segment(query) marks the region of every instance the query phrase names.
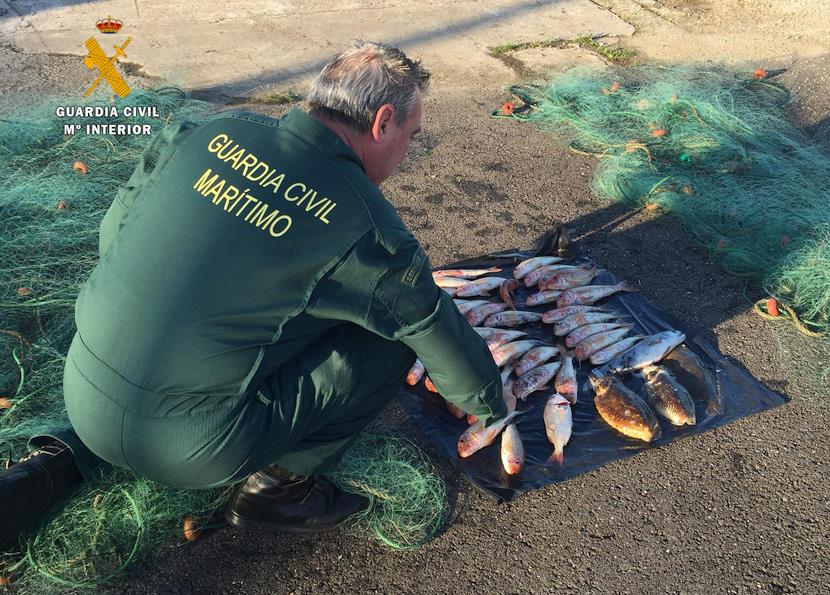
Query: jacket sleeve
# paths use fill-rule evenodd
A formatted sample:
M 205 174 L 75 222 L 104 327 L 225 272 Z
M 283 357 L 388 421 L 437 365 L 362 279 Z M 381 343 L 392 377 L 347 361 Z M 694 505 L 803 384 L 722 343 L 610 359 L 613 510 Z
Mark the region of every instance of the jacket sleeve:
M 99 242 L 99 255 L 103 256 L 111 244 L 117 233 L 123 224 L 125 217 L 137 199 L 142 189 L 146 186 L 154 171 L 160 171 L 173 155 L 181 142 L 193 129 L 198 124 L 188 121 L 176 124 L 169 124 L 153 137 L 144 150 L 135 169 L 127 182 L 119 188 L 113 200 L 100 225 Z
M 374 240 L 371 233 L 358 242 L 341 262 L 331 276 L 318 286 L 309 312 L 313 315 L 351 321 L 387 339 L 401 341 L 411 348 L 423 363 L 431 379 L 442 396 L 466 412 L 474 414 L 487 423 L 507 415 L 499 372 L 486 344 L 458 311 L 450 297 L 435 285 L 427 257 L 415 238 L 408 233 L 392 254 Z

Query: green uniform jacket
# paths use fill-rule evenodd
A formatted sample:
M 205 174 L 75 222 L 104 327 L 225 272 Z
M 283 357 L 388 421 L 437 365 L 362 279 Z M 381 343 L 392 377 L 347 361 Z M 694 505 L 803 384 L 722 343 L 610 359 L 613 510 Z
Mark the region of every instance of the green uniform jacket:
M 488 421 L 506 415 L 498 371 L 485 344 L 456 309 L 451 299 L 434 284 L 428 259 L 395 210 L 366 175 L 359 158 L 331 130 L 297 108 L 279 120 L 242 112 L 220 114 L 198 124 L 191 122 L 168 126 L 152 140 L 127 184 L 121 188 L 101 224 L 100 260 L 76 301 L 76 321 L 80 340 L 95 357 L 130 383 L 147 390 L 172 395 L 204 395 L 197 410 L 209 409 L 213 399 L 239 398 L 333 327 L 350 321 L 388 339 L 402 341 L 419 356 L 439 391 L 455 405 Z

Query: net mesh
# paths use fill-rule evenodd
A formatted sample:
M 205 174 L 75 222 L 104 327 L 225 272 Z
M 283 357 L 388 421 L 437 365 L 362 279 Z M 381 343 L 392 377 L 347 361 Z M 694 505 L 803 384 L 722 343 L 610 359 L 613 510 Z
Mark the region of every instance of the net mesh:
M 25 453 L 29 437 L 67 424 L 62 395 L 64 358 L 75 329 L 73 307 L 81 285 L 97 261 L 98 227 L 118 187 L 127 180 L 149 138 L 137 136 L 110 137 L 63 134 L 63 121 L 55 116 L 55 106 L 75 104 L 73 99 L 57 97 L 0 121 L 0 244 L 0 453 L 15 459 Z M 183 520 L 190 516 L 196 529 L 215 524 L 230 495 L 230 489 L 204 490 L 178 490 L 167 488 L 123 470 L 108 469 L 95 481 L 84 485 L 20 538 L 18 546 L 0 555 L 0 578 L 11 578 L 19 593 L 39 593 L 91 589 L 116 578 L 131 564 L 147 556 L 166 540 L 183 538 Z M 399 436 L 361 435 L 339 470 L 338 480 L 344 488 L 369 494 L 374 504 L 357 525 L 393 548 L 413 548 L 437 533 L 445 516 L 444 485 L 417 447 Z M 108 122 L 150 124 L 156 131 L 166 123 L 201 117 L 212 110 L 212 105 L 187 99 L 178 89 L 137 90 L 115 105 L 156 106 L 161 117 L 109 118 Z M 82 124 L 94 119 L 73 118 Z

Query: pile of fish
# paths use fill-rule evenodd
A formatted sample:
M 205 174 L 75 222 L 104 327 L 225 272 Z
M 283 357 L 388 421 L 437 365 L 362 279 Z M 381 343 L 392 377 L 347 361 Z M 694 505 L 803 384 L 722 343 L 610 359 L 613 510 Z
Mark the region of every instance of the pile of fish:
M 459 311 L 486 342 L 502 374 L 503 393 L 509 415 L 488 427 L 446 400 L 447 411 L 470 424 L 458 440 L 458 455 L 468 457 L 501 438 L 501 460 L 505 472 L 511 475 L 521 472 L 525 461 L 524 447 L 515 421 L 534 407 L 518 409 L 516 405 L 543 391 L 547 394 L 542 414 L 547 439 L 554 447 L 548 462 L 564 463 L 564 449 L 571 437 L 573 421 L 572 407 L 576 405 L 579 391 L 575 365 L 594 366 L 587 381 L 594 392 L 594 406 L 603 420 L 622 435 L 649 442 L 662 436 L 658 416 L 676 426 L 696 424 L 694 398 L 705 401 L 708 414 L 722 413 L 719 393 L 711 375 L 695 354 L 683 344 L 684 334 L 673 330 L 645 336 L 631 333 L 636 325 L 622 314 L 601 305 L 602 300 L 617 293 L 636 291 L 624 282 L 613 285 L 592 285 L 601 270 L 591 263 L 567 263 L 560 257 L 535 257 L 520 262 L 513 271 L 513 279 L 494 276 L 501 268 L 438 270 L 432 274 L 437 285 L 452 296 Z M 437 392 L 421 362 L 417 361 L 406 378 L 411 386 L 423 380 L 428 391 Z M 544 337 L 551 341 L 536 339 L 517 327 L 536 323 L 547 325 Z M 643 380 L 642 397 L 628 387 L 619 379 L 627 374 L 636 374 Z M 516 290 L 523 285 L 528 291 L 523 304 L 517 304 Z M 518 309 L 549 305 L 550 309 L 542 313 Z

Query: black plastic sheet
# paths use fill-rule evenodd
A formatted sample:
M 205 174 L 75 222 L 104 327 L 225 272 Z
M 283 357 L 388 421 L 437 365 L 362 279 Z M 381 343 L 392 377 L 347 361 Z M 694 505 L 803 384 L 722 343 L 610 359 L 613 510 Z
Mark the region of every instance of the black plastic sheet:
M 686 329 L 683 324 L 661 311 L 638 293 L 622 293 L 602 300 L 599 304 L 624 313 L 636 324 L 631 333 L 645 335 L 671 329 L 679 330 L 686 335 L 685 345 L 697 355 L 714 376 L 722 401 L 723 413 L 709 415 L 703 402 L 696 400 L 696 426 L 673 426 L 660 417 L 662 437 L 651 444 L 626 437 L 609 426 L 597 413 L 593 403 L 593 392 L 586 380 L 593 367 L 589 362 L 575 362 L 580 387 L 577 403 L 572 407 L 573 423 L 572 437 L 564 449 L 565 465 L 547 461 L 554 449 L 545 436 L 543 410 L 547 398 L 554 390 L 535 392 L 517 408 L 530 410 L 514 420 L 523 441 L 526 460 L 524 470 L 512 477 L 503 471 L 500 456 L 500 437 L 491 445 L 463 460 L 457 453 L 457 439 L 468 426 L 466 420 L 453 417 L 446 409 L 442 398 L 426 390 L 421 380 L 415 387 L 404 386 L 400 395 L 401 402 L 427 437 L 476 488 L 499 500 L 510 500 L 528 490 L 567 480 L 616 460 L 730 423 L 737 419 L 784 404 L 788 398 L 767 389 L 756 380 L 737 362 L 718 352 L 709 342 Z M 451 264 L 440 268 L 477 268 L 500 266 L 503 270 L 496 275 L 510 279 L 516 264 L 538 254 L 530 251 L 501 253 Z M 541 322 L 517 327 L 547 344 L 555 345 L 558 338 L 554 336 L 552 326 Z M 555 304 L 532 307 L 523 305 L 527 296 L 538 288 L 525 289 L 523 285 L 515 294 L 517 309 L 540 312 L 555 308 Z M 627 386 L 642 396 L 642 381 L 633 374 L 621 378 Z M 604 271 L 591 284 L 612 284 L 618 281 L 610 272 Z M 573 258 L 573 262 L 589 261 L 583 258 Z

